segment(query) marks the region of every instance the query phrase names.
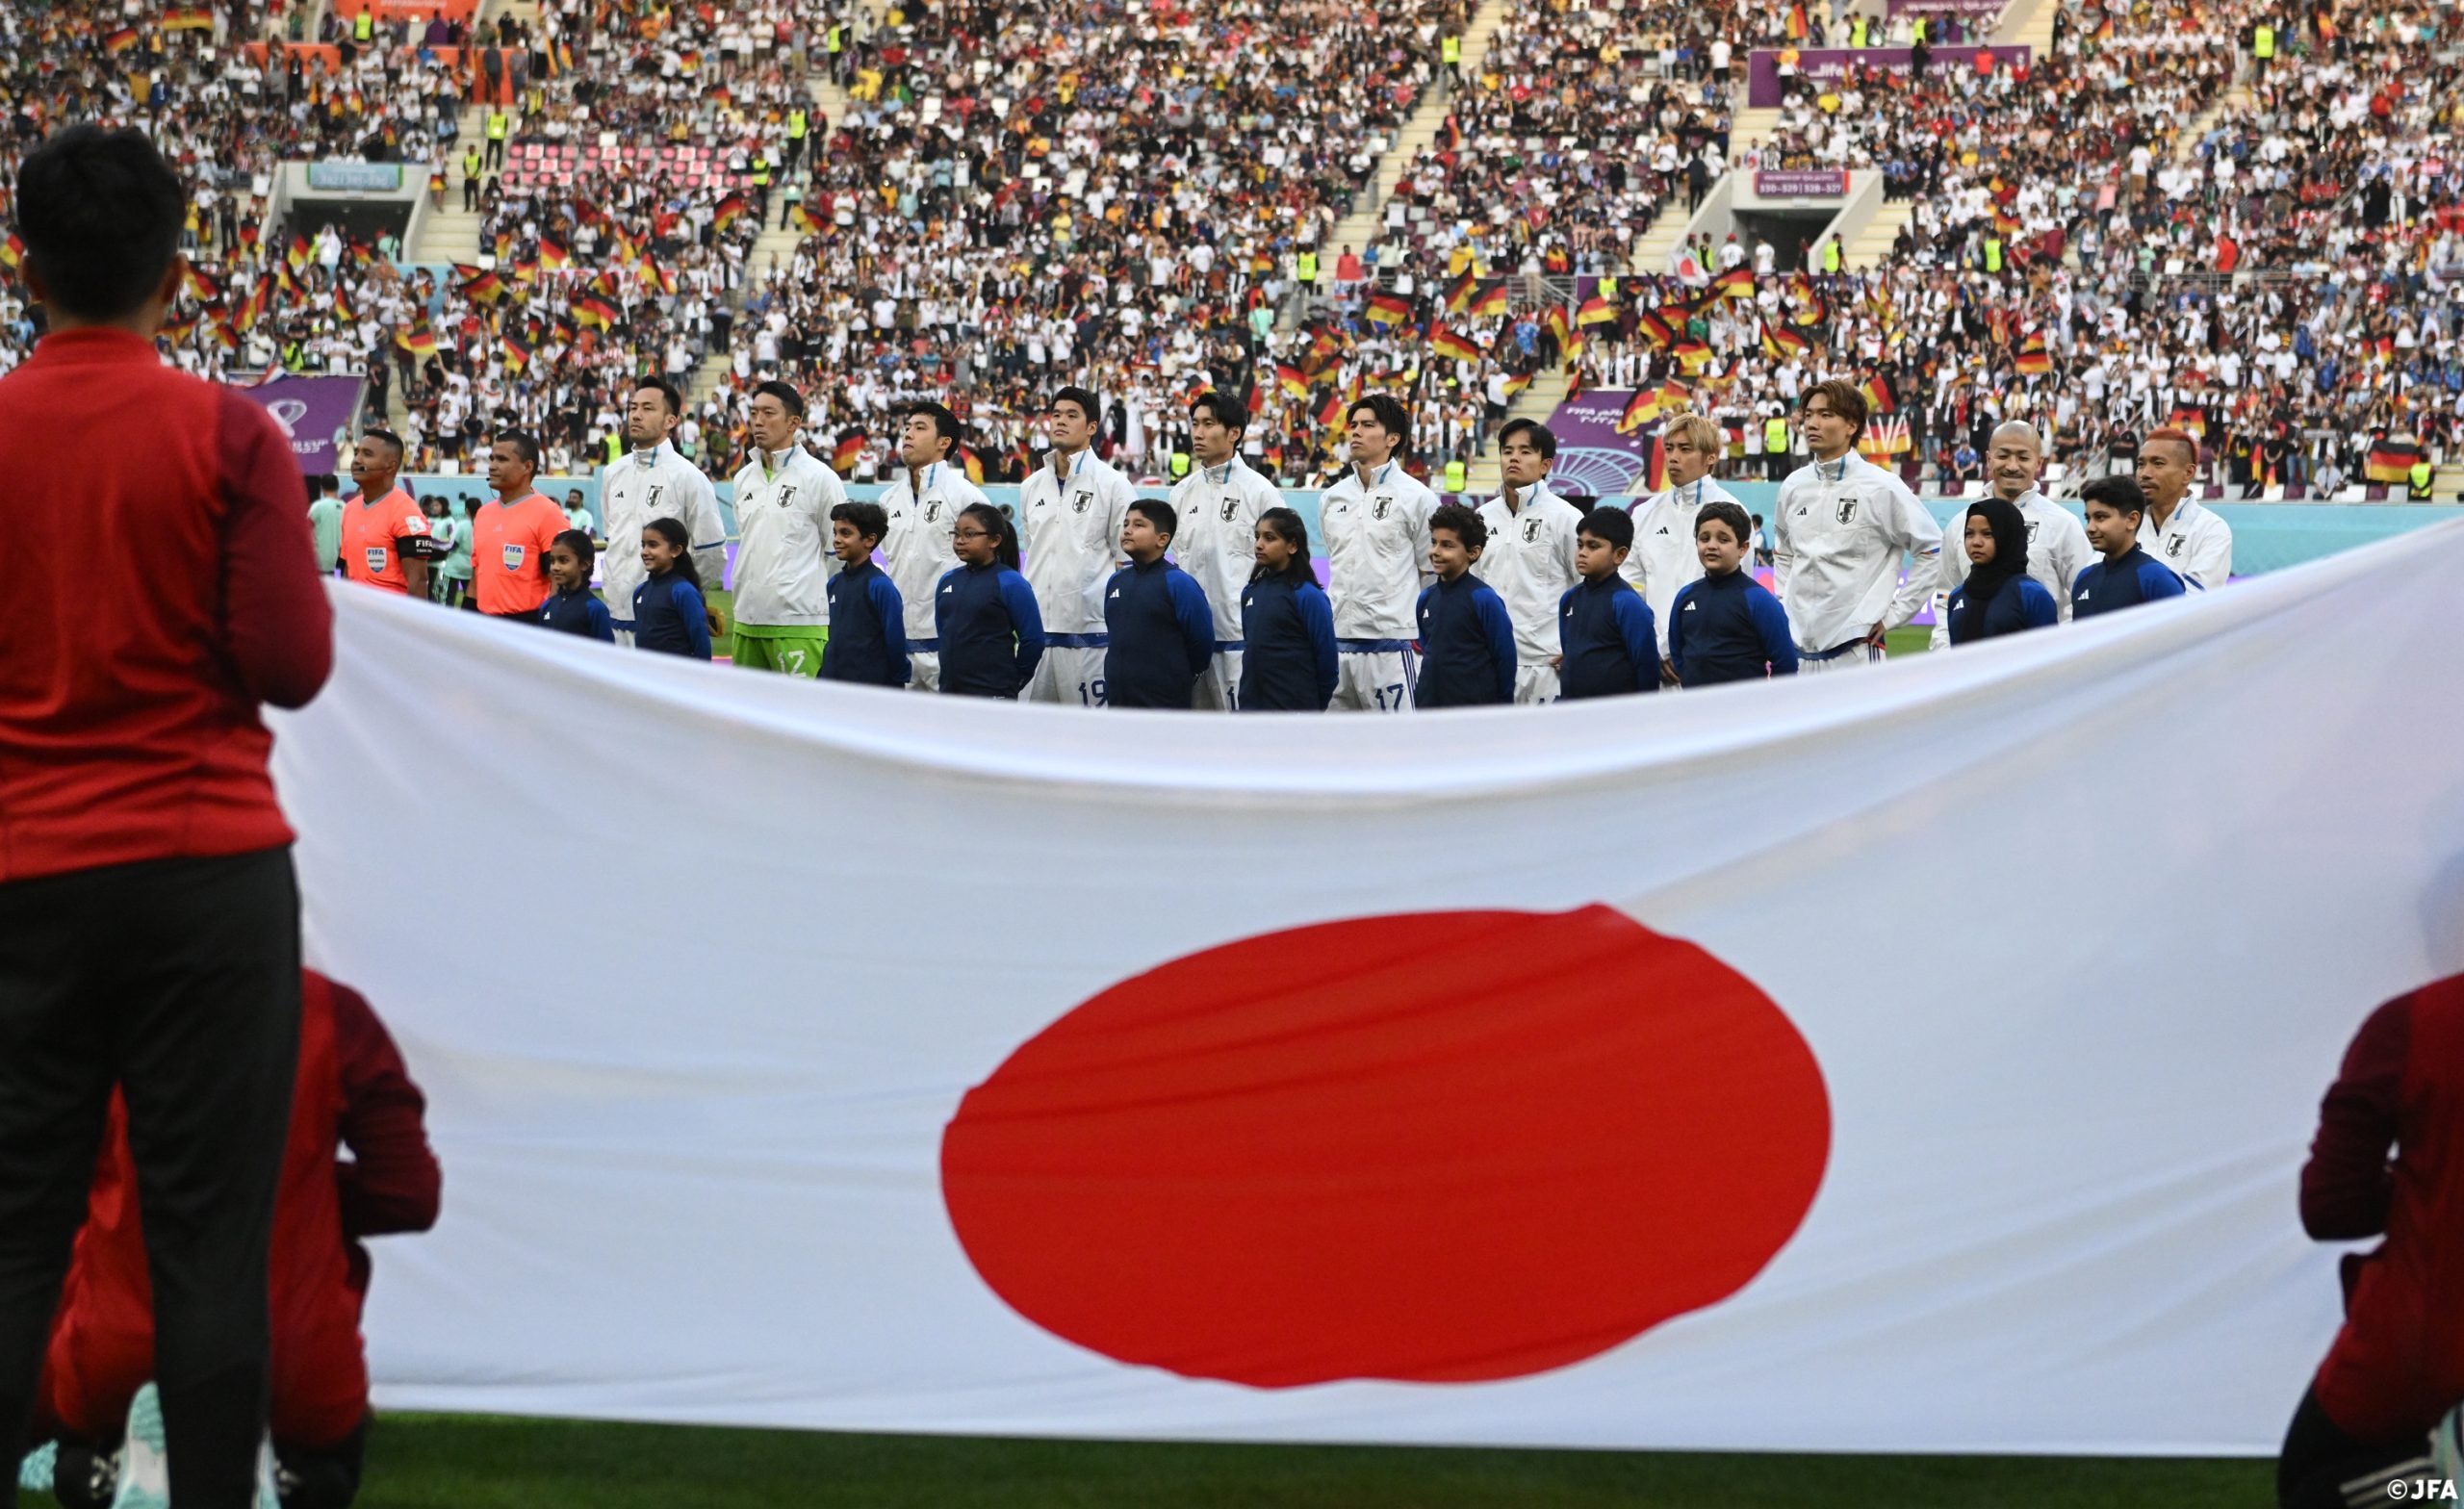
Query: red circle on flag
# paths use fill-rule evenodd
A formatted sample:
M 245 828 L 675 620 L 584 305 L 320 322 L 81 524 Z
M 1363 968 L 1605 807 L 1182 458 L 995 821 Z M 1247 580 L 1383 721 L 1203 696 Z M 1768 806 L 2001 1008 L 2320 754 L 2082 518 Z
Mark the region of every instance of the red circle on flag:
M 1595 905 L 1569 913 L 1446 912 L 1353 919 L 1252 937 L 1176 959 L 1102 991 L 1032 1038 L 964 1098 L 942 1141 L 943 1195 L 962 1244 L 988 1286 L 1036 1325 L 1117 1361 L 1266 1388 L 1349 1379 L 1470 1383 L 1528 1375 L 1578 1362 L 1737 1292 L 1778 1253 L 1809 1212 L 1828 1158 L 1829 1102 L 1811 1049 L 1768 995 L 1706 951 Z

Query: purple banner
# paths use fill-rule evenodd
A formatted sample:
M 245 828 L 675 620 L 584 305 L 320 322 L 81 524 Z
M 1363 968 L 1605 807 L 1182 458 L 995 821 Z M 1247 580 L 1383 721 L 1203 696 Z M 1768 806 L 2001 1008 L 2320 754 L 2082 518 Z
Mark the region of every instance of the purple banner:
M 1852 60 L 1869 68 L 1878 68 L 1896 74 L 1907 74 L 1913 67 L 1911 48 L 1870 48 L 1862 49 L 1809 49 L 1799 51 L 1799 73 L 1812 81 L 1834 81 L 1844 75 Z M 1778 50 L 1757 49 L 1749 55 L 1749 105 L 1753 108 L 1779 108 L 1784 101 Z M 1946 47 L 1932 50 L 1928 69 L 1974 68 L 1979 53 L 1992 53 L 1997 69 L 2029 63 L 2032 49 L 2024 46 L 2002 47 Z
M 1754 175 L 1753 186 L 1756 194 L 1764 197 L 1839 197 L 1847 193 L 1849 175 L 1844 169 L 1758 169 Z
M 358 409 L 365 379 L 357 375 L 330 376 L 285 376 L 237 391 L 268 410 L 289 438 L 301 472 L 308 476 L 345 473 L 352 441 L 350 428 Z
M 1601 498 L 1648 493 L 1649 462 L 1659 426 L 1656 421 L 1637 426 L 1631 434 L 1619 434 L 1617 425 L 1633 395 L 1630 391 L 1596 390 L 1559 403 L 1545 422 L 1557 441 L 1557 456 L 1550 471 L 1553 481 L 1563 491 L 1578 492 Z

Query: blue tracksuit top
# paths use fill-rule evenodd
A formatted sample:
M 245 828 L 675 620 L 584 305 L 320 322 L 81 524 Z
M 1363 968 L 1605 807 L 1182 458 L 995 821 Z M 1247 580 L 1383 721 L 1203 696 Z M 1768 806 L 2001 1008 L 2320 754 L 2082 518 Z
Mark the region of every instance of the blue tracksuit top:
M 1330 601 L 1314 580 L 1296 583 L 1288 574 L 1253 580 L 1243 592 L 1245 652 L 1237 703 L 1239 711 L 1323 711 L 1330 702 L 1339 680 L 1338 653 Z
M 1159 556 L 1153 563 L 1133 564 L 1112 575 L 1105 589 L 1104 607 L 1108 645 L 1105 655 L 1106 702 L 1113 706 L 1190 709 L 1197 677 L 1208 669 L 1215 650 L 1213 616 L 1203 588 L 1189 574 Z
M 1602 580 L 1583 580 L 1561 596 L 1558 623 L 1561 652 L 1559 674 L 1560 697 L 1569 700 L 1657 691 L 1660 681 L 1655 620 L 1646 601 L 1614 572 Z
M 903 601 L 896 585 L 869 558 L 831 577 L 825 586 L 832 630 L 826 641 L 820 678 L 887 686 L 903 686 L 910 680 L 911 670 L 907 648 Z
M 1676 663 L 1682 686 L 1694 687 L 1797 673 L 1798 659 L 1786 612 L 1775 597 L 1741 569 L 1723 575 L 1707 575 L 1681 589 L 1672 605 L 1669 631 L 1670 658 Z
M 2076 579 L 2072 596 L 2074 619 L 2081 619 L 2148 601 L 2186 595 L 2187 588 L 2180 576 L 2136 545 L 2129 552 L 2118 559 L 2101 560 L 2084 569 Z
M 539 623 L 555 630 L 592 638 L 604 643 L 613 642 L 613 620 L 604 603 L 586 587 L 571 592 L 555 591 L 540 609 Z
M 961 565 L 942 575 L 935 599 L 936 629 L 941 644 L 941 690 L 946 693 L 1004 699 L 1014 698 L 1029 682 L 1045 648 L 1045 634 L 1032 589 L 1020 573 L 995 563 L 979 566 Z
M 1965 605 L 1969 582 L 1953 591 L 1944 608 L 1951 643 L 1958 644 L 2058 625 L 2058 606 L 2048 591 L 2034 579 L 2023 575 L 2007 582 L 1985 610 L 1981 634 L 1964 635 L 1961 614 Z
M 1517 666 L 1512 625 L 1500 595 L 1469 571 L 1450 582 L 1441 580 L 1423 591 L 1418 602 L 1418 625 L 1423 662 L 1413 699 L 1414 706 L 1424 708 L 1512 703 Z
M 680 573 L 671 569 L 667 574 L 646 580 L 634 593 L 635 646 L 640 649 L 707 660 L 713 656 L 702 593 Z

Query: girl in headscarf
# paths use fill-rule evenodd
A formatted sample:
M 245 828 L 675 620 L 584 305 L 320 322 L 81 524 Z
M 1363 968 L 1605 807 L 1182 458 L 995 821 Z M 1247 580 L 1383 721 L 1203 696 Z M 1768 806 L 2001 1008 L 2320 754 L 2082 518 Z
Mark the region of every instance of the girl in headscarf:
M 2057 624 L 2058 610 L 2050 592 L 2026 575 L 2028 538 L 2025 521 L 2016 504 L 1991 496 L 1971 504 L 1964 518 L 1964 544 L 1972 568 L 1965 581 L 1950 595 L 1946 608 L 1950 642 L 1957 645 Z

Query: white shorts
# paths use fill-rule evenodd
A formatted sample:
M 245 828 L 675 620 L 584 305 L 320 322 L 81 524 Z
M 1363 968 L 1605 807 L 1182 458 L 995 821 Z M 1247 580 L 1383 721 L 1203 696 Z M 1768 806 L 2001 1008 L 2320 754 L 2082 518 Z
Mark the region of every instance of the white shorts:
M 1194 690 L 1193 708 L 1204 710 L 1237 710 L 1239 688 L 1245 651 L 1219 649 L 1212 658 L 1208 670 L 1198 678 Z
M 1881 650 L 1870 647 L 1853 648 L 1825 659 L 1810 658 L 1802 649 L 1799 652 L 1799 674 L 1804 675 L 1828 673 L 1881 664 L 1886 656 Z
M 1021 701 L 1096 707 L 1107 705 L 1105 679 L 1106 646 L 1056 646 L 1048 643 Z M 1070 636 L 1076 638 L 1104 636 Z
M 1559 700 L 1560 685 L 1558 669 L 1545 665 L 1519 665 L 1516 677 L 1514 703 L 1520 705 L 1542 704 Z
M 910 689 L 922 692 L 937 692 L 940 679 L 939 654 L 937 651 L 910 651 L 911 678 L 908 684 Z
M 1414 709 L 1419 656 L 1408 646 L 1396 650 L 1348 650 L 1339 644 L 1339 681 L 1327 710 L 1400 712 Z

